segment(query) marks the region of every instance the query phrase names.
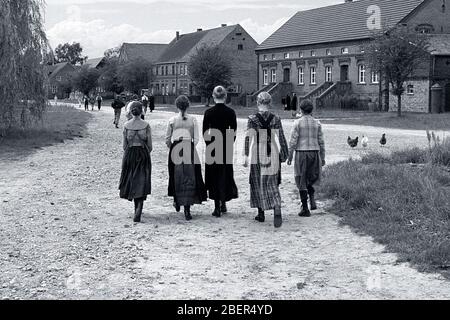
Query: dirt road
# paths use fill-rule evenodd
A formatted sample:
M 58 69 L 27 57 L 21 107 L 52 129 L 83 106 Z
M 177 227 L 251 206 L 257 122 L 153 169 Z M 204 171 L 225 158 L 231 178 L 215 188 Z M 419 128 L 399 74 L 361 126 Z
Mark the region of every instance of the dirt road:
M 157 112 L 150 117 L 154 137 L 153 168 L 153 194 L 145 205 L 143 224 L 132 224 L 132 204 L 117 197 L 121 158 L 121 130 L 114 128 L 111 109 L 95 113 L 86 137 L 43 149 L 24 159 L 6 159 L 0 166 L 0 299 L 269 299 L 423 299 L 450 298 L 450 283 L 438 275 L 419 273 L 406 264 L 397 264 L 395 255 L 384 252 L 383 246 L 376 244 L 369 238 L 353 234 L 349 228 L 340 226 L 338 218 L 323 211 L 326 201 L 320 202 L 321 210 L 310 218 L 298 218 L 299 202 L 292 175 L 292 168 L 283 167 L 284 226 L 278 230 L 273 229 L 271 214 L 265 224 L 258 224 L 253 220 L 255 213 L 249 206 L 248 171 L 241 166 L 236 166 L 236 178 L 241 197 L 229 205 L 230 213 L 220 219 L 211 216 L 213 203 L 193 208 L 194 221 L 186 222 L 182 214 L 174 212 L 170 199 L 166 197 L 167 183 L 166 159 L 167 151 L 163 141 L 166 123 L 171 114 Z M 379 128 L 326 125 L 325 129 L 329 162 L 358 156 L 366 150 L 350 150 L 346 144 L 347 135 L 368 134 L 372 142 L 370 148 L 379 148 L 376 142 L 382 134 Z M 424 133 L 412 131 L 386 130 L 391 140 L 390 148 L 412 144 L 427 143 Z M 288 136 L 293 121 L 285 121 Z M 238 124 L 243 128 L 245 119 Z M 240 149 L 243 140 L 238 139 Z

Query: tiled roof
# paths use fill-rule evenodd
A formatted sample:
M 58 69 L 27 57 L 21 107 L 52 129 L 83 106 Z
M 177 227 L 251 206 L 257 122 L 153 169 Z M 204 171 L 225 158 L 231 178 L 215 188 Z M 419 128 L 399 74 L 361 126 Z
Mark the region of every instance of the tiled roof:
M 354 40 L 368 38 L 371 32 L 367 26 L 367 20 L 370 15 L 367 12 L 369 6 L 374 5 L 380 7 L 381 11 L 382 25 L 395 25 L 399 23 L 421 4 L 426 0 L 359 0 L 305 11 L 301 11 L 297 13 L 287 22 L 260 45 L 256 50 L 261 50 L 284 47 L 307 45 L 331 42 Z
M 124 43 L 121 49 L 121 53 L 125 51 L 128 61 L 137 60 L 135 59 L 142 58 L 152 63 L 156 61 L 167 47 L 167 44 L 159 44 L 137 43 Z
M 65 66 L 70 65 L 68 62 L 64 62 L 56 64 L 52 65 L 49 65 L 45 66 L 45 69 L 49 78 L 52 78 L 58 74 Z M 74 68 L 73 68 L 74 70 L 76 69 Z
M 429 45 L 430 43 L 430 50 L 432 55 L 450 55 L 450 35 L 448 34 L 437 34 L 439 35 L 434 35 L 430 36 Z
M 205 44 L 210 45 L 218 45 L 232 32 L 236 29 L 237 25 L 226 26 L 213 29 L 180 35 L 178 41 L 176 38 L 169 44 L 167 48 L 158 60 L 160 63 L 183 62 L 188 61 L 190 56 L 195 52 L 195 50 Z
M 102 57 L 98 58 L 89 59 L 83 64 L 92 68 L 97 68 L 99 64 L 103 61 L 104 57 Z

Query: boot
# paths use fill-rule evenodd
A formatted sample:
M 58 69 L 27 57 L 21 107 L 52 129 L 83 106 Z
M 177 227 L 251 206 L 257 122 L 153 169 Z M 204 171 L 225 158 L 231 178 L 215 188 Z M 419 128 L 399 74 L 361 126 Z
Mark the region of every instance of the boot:
M 262 209 L 258 208 L 258 214 L 255 218 L 255 220 L 262 223 L 265 222 L 265 213 Z
M 141 218 L 143 207 L 143 200 L 135 200 L 135 213 L 133 221 L 137 223 L 140 222 L 141 222 Z
M 190 206 L 185 206 L 184 208 L 184 212 L 186 220 L 188 221 L 192 220 L 192 217 L 190 211 Z
M 225 213 L 229 212 L 227 210 L 226 202 L 221 202 L 221 204 L 220 209 L 221 213 Z
M 315 191 L 313 187 L 312 186 L 308 188 L 308 193 L 310 201 L 310 208 L 312 211 L 317 210 L 317 205 L 315 199 Z
M 299 214 L 300 217 L 310 217 L 311 215 L 311 214 L 308 208 L 308 195 L 307 191 L 301 191 L 300 194 L 302 205 L 302 209 L 300 213 Z
M 178 211 L 178 214 L 181 210 L 181 206 L 176 203 L 178 202 L 174 201 L 173 205 L 177 213 Z
M 274 227 L 276 228 L 280 228 L 282 225 L 282 217 L 281 208 L 275 208 L 274 211 Z
M 221 201 L 215 200 L 215 209 L 213 213 L 211 214 L 214 216 L 218 218 L 221 217 L 221 213 L 220 202 Z

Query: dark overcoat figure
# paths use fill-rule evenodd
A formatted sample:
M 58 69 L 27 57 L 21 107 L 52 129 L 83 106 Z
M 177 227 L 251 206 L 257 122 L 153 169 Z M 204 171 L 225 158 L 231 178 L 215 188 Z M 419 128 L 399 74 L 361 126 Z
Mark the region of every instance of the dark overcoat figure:
M 218 163 L 210 164 L 206 163 L 205 168 L 205 181 L 206 187 L 209 193 L 209 198 L 224 203 L 234 199 L 238 198 L 238 190 L 234 180 L 233 158 L 234 150 L 234 142 L 236 138 L 235 134 L 229 134 L 237 131 L 237 121 L 235 111 L 222 103 L 218 103 L 205 112 L 203 123 L 203 132 L 207 146 L 214 142 L 214 138 L 207 142 L 209 133 L 210 135 L 210 129 L 216 129 L 222 134 L 223 140 L 223 159 L 222 164 Z M 215 157 L 215 151 L 210 154 Z
M 291 100 L 290 110 L 293 111 L 297 111 L 298 99 L 296 94 L 294 92 L 294 94 Z
M 290 109 L 291 107 L 291 98 L 289 94 L 286 96 L 286 110 L 292 110 Z
M 152 93 L 149 97 L 149 104 L 150 112 L 154 112 L 153 111 L 155 108 L 155 98 L 153 94 Z

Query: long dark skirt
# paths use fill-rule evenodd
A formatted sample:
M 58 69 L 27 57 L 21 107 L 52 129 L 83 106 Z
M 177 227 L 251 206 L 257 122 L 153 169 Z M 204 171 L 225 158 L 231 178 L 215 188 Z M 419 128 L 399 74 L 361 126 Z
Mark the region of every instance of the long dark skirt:
M 201 204 L 202 202 L 207 200 L 207 195 L 205 186 L 203 180 L 199 158 L 194 144 L 190 142 L 175 142 L 170 149 L 168 162 L 169 178 L 168 195 L 173 198 L 176 203 L 181 206 L 188 206 L 196 204 Z M 178 144 L 182 143 L 181 148 L 182 152 L 178 153 L 180 157 L 183 157 L 183 151 L 189 151 L 191 158 L 179 164 L 174 164 L 172 156 L 175 146 L 180 145 Z
M 152 167 L 150 154 L 147 148 L 143 147 L 130 147 L 125 152 L 122 164 L 122 170 L 119 187 L 120 191 L 120 197 L 131 201 L 134 199 L 144 198 L 142 199 L 147 200 L 147 195 L 151 194 L 151 173 Z
M 320 156 L 318 151 L 296 151 L 295 156 L 295 176 L 296 184 L 299 190 L 307 190 L 308 187 L 313 186 L 320 183 L 322 168 Z
M 234 178 L 234 170 L 232 164 L 214 164 L 210 165 L 205 165 L 205 179 L 206 187 L 209 193 L 209 199 L 225 202 L 238 198 L 238 190 Z

